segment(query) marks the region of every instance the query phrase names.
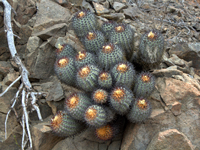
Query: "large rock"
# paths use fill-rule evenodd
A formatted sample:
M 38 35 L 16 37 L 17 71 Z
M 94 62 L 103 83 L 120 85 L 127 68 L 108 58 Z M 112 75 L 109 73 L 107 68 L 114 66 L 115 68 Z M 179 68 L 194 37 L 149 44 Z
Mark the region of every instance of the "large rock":
M 184 134 L 191 141 L 192 145 L 198 149 L 200 146 L 199 140 L 200 138 L 199 132 L 200 132 L 199 106 L 200 108 L 200 86 L 196 80 L 191 78 L 186 74 L 182 73 L 182 78 L 183 76 L 184 81 L 177 80 L 169 77 L 158 78 L 156 82 L 156 88 L 152 96 L 150 96 L 154 98 L 151 101 L 153 106 L 152 113 L 149 119 L 145 123 L 141 124 L 131 124 L 133 123 L 128 124 L 123 138 L 121 149 L 124 150 L 146 150 L 150 142 L 153 138 L 155 134 L 170 129 L 176 129 Z M 173 140 L 179 142 L 180 142 L 180 138 L 175 136 Z
M 39 32 L 41 32 L 47 29 L 48 28 L 52 27 L 56 24 L 64 23 L 68 23 L 69 19 L 71 15 L 70 11 L 66 8 L 65 8 L 53 1 L 47 0 L 41 0 L 41 1 L 38 5 L 38 9 L 36 17 L 36 22 L 33 30 L 33 34 L 35 34 Z
M 178 149 L 183 150 L 193 150 L 194 148 L 190 141 L 184 134 L 180 132 L 176 129 L 170 129 L 159 133 L 155 135 L 151 142 L 148 146 L 146 150 L 174 150 Z
M 28 54 L 25 60 L 25 64 L 30 74 L 30 76 L 31 78 L 44 79 L 48 78 L 50 75 L 54 74 L 54 70 L 55 56 L 55 50 L 48 42 L 44 42 L 41 46 L 34 51 Z

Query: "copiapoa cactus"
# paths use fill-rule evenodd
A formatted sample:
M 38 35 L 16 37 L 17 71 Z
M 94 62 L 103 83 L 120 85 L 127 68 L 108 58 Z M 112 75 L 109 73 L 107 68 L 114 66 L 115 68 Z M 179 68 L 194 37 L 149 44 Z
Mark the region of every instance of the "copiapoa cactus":
M 59 136 L 64 137 L 72 136 L 82 131 L 83 129 L 84 131 L 85 126 L 84 124 L 76 120 L 70 116 L 69 115 L 66 111 L 59 111 L 51 120 L 51 128 L 53 132 L 54 133 Z
M 75 83 L 75 77 L 76 71 L 74 63 L 74 59 L 69 57 L 62 57 L 58 59 L 57 59 L 54 65 L 54 69 L 56 74 L 59 79 L 69 85 L 71 85 Z
M 99 51 L 97 57 L 98 55 L 98 62 L 100 66 L 106 70 L 108 70 L 112 67 L 117 63 L 121 61 L 123 61 L 124 55 L 123 50 L 118 46 L 112 43 L 107 43 L 102 46 L 102 47 Z
M 113 83 L 111 74 L 108 72 L 103 71 L 99 73 L 101 74 L 98 75 L 98 82 L 99 86 L 103 88 L 110 89 L 111 88 Z
M 140 42 L 138 55 L 139 59 L 139 63 L 146 67 L 146 68 L 150 68 L 155 66 L 159 64 L 161 62 L 163 54 L 164 54 L 164 39 L 161 33 L 157 30 L 153 29 L 153 30 L 147 32 L 141 37 L 141 41 Z
M 91 105 L 92 105 L 91 99 L 87 97 L 87 95 L 83 93 L 74 93 L 72 94 L 68 97 L 66 98 L 65 103 L 65 108 L 66 110 L 69 114 L 71 116 L 75 119 L 79 120 L 84 121 L 84 114 L 86 109 Z
M 149 95 L 153 92 L 155 85 L 155 77 L 149 72 L 142 72 L 137 76 L 134 88 L 134 93 L 136 97 L 146 97 L 151 96 Z
M 78 37 L 82 37 L 88 32 L 91 30 L 93 30 L 97 29 L 98 25 L 96 17 L 91 11 L 87 10 L 81 10 L 76 13 L 72 19 L 72 26 L 75 32 Z
M 150 116 L 152 107 L 151 108 L 151 103 L 145 98 L 138 98 L 134 101 L 133 101 L 131 110 L 126 114 L 128 115 L 126 115 L 128 120 L 134 123 L 137 122 L 142 122 L 144 121 Z
M 74 48 L 69 44 L 64 44 L 62 45 L 58 44 L 58 47 L 56 51 L 56 58 L 58 59 L 64 57 L 69 57 L 74 58 L 74 57 L 76 54 L 76 52 Z

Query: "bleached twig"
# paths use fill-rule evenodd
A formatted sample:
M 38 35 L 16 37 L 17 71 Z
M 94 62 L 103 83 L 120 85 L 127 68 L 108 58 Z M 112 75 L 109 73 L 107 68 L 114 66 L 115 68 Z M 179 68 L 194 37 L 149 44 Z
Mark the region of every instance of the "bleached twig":
M 29 149 L 32 149 L 32 141 L 30 129 L 29 124 L 29 118 L 27 109 L 27 105 L 30 99 L 29 96 L 31 97 L 31 102 L 33 107 L 37 112 L 39 120 L 43 121 L 42 120 L 42 118 L 39 107 L 37 106 L 36 101 L 37 100 L 35 95 L 41 94 L 42 93 L 37 93 L 32 91 L 32 86 L 30 82 L 28 77 L 29 73 L 28 71 L 22 62 L 16 50 L 14 39 L 14 35 L 15 36 L 12 29 L 11 20 L 11 12 L 12 8 L 10 4 L 6 1 L 8 0 L 0 0 L 0 2 L 2 2 L 4 6 L 4 20 L 5 32 L 7 33 L 7 37 L 8 45 L 12 58 L 18 66 L 20 70 L 21 74 L 16 80 L 11 83 L 5 91 L 1 94 L 0 93 L 0 97 L 4 95 L 15 83 L 21 79 L 22 82 L 14 98 L 13 99 L 11 107 L 8 112 L 6 116 L 5 123 L 5 138 L 7 138 L 7 123 L 8 117 L 11 111 L 11 110 L 15 110 L 14 108 L 16 103 L 20 96 L 18 95 L 21 95 L 21 102 L 23 109 L 22 121 L 21 123 L 23 131 L 22 136 L 22 141 L 21 146 L 22 150 L 26 147 L 28 141 L 29 143 Z M 28 135 L 28 140 L 25 140 L 26 134 Z M 15 113 L 16 115 L 16 110 Z

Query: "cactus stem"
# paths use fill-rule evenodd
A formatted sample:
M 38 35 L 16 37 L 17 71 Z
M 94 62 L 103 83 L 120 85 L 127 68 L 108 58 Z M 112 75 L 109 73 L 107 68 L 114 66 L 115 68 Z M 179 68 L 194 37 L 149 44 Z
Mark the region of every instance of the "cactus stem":
M 113 93 L 112 95 L 115 100 L 119 101 L 124 97 L 125 93 L 126 92 L 122 89 L 116 89 Z
M 97 116 L 97 110 L 93 108 L 89 108 L 86 112 L 86 118 L 91 121 L 92 120 L 94 120 Z

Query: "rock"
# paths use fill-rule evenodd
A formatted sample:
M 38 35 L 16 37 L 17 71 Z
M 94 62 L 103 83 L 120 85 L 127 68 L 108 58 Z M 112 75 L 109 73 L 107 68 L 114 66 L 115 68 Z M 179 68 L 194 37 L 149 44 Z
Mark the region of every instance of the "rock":
M 90 10 L 91 12 L 95 13 L 94 9 L 93 8 L 90 4 L 91 3 L 89 3 L 84 0 L 83 0 L 82 4 L 82 8 L 83 7 Z
M 114 141 L 109 145 L 108 150 L 120 150 L 121 142 L 122 141 Z
M 15 10 L 17 15 L 14 16 L 15 19 L 18 23 L 19 21 L 21 25 L 25 25 L 28 21 L 36 12 L 37 10 L 36 5 L 36 1 L 34 0 L 26 0 L 28 1 L 20 0 L 16 0 L 18 1 L 13 1 L 14 10 Z
M 7 74 L 11 71 L 9 70 L 12 70 L 12 66 L 11 66 L 10 62 L 6 61 L 0 61 L 0 74 L 6 75 Z
M 121 20 L 125 19 L 125 17 L 123 13 L 112 13 L 108 14 L 103 14 L 102 17 L 112 20 L 117 21 L 123 21 Z
M 68 23 L 69 19 L 70 19 L 71 15 L 70 11 L 68 9 L 61 6 L 55 2 L 48 0 L 40 0 L 42 1 L 38 4 L 38 8 L 36 22 L 33 29 L 33 35 L 44 30 L 53 26 L 56 24 L 64 23 Z
M 125 4 L 117 2 L 114 2 L 113 7 L 115 10 L 116 11 L 118 12 L 119 11 L 122 9 L 126 8 L 127 6 Z
M 174 75 L 181 75 L 184 73 L 182 71 L 178 70 L 177 71 L 177 66 L 172 66 L 165 69 L 155 70 L 154 69 L 153 74 L 157 77 L 172 77 Z
M 55 136 L 52 132 L 50 126 L 49 128 L 49 124 L 48 121 L 44 121 L 44 122 L 34 125 L 31 130 L 32 135 L 33 147 L 34 150 L 45 150 L 52 149 L 56 143 L 57 143 L 62 140 L 62 138 Z M 47 120 L 49 120 L 48 118 Z
M 129 123 L 126 128 L 122 141 L 121 150 L 135 149 L 136 150 L 146 150 L 149 144 L 157 133 L 170 129 L 176 129 L 187 137 L 192 143 L 193 147 L 200 148 L 199 138 L 200 139 L 199 131 L 200 133 L 200 121 L 199 117 L 200 117 L 199 111 L 200 103 L 200 86 L 197 81 L 189 77 L 184 72 L 182 75 L 185 81 L 181 81 L 171 78 L 166 77 L 162 78 L 157 78 L 156 85 L 156 89 L 154 95 L 160 95 L 162 99 L 150 99 L 153 109 L 150 118 L 141 124 L 135 124 Z M 180 102 L 181 104 L 181 108 L 176 113 L 175 108 L 177 105 L 179 109 L 180 108 Z M 155 101 L 163 105 L 155 105 Z M 163 110 L 166 106 L 168 109 Z M 180 112 L 181 109 L 181 114 Z M 178 112 L 178 116 L 177 113 Z
M 171 109 L 172 113 L 176 116 L 181 114 L 181 108 L 182 104 L 181 103 L 177 101 L 178 102 L 174 102 L 172 105 L 172 108 Z
M 160 132 L 154 136 L 152 140 L 148 146 L 146 150 L 169 150 L 178 149 L 176 148 L 183 150 L 193 150 L 194 148 L 191 142 L 184 134 L 180 132 L 176 129 L 170 129 L 162 132 Z
M 92 2 L 94 6 L 95 10 L 98 16 L 99 15 L 105 14 L 111 12 L 109 10 L 102 5 L 94 2 Z
M 0 144 L 0 149 L 5 150 L 17 150 L 21 149 L 21 140 L 22 134 L 21 136 L 22 130 L 22 129 L 20 125 L 18 123 L 16 127 L 16 124 L 14 129 L 13 127 L 12 130 L 11 134 L 9 134 L 7 139 Z M 13 124 L 11 123 L 15 124 L 13 119 L 13 122 L 10 123 Z M 14 114 L 13 116 L 15 117 Z M 9 130 L 9 125 L 8 128 Z M 16 120 L 15 121 L 16 123 Z
M 140 17 L 141 13 L 137 6 L 133 7 L 130 7 L 130 5 L 127 9 L 123 9 L 124 15 L 125 15 L 132 19 L 135 18 L 133 19 L 138 18 L 142 18 Z
M 30 76 L 28 77 L 39 79 L 45 79 L 54 74 L 54 70 L 55 56 L 55 48 L 52 47 L 48 42 L 44 42 L 38 49 L 28 54 L 25 60 L 25 64 L 30 74 Z
M 3 84 L 7 85 L 8 86 L 19 77 L 19 72 L 17 72 L 13 71 L 13 72 L 8 73 L 4 79 L 3 80 Z M 12 87 L 16 87 L 17 88 L 19 86 L 20 82 L 20 80 L 16 82 Z
M 59 23 L 61 24 L 56 24 L 50 27 L 43 30 L 32 35 L 33 36 L 37 36 L 43 40 L 47 40 L 49 38 L 53 36 L 56 37 L 64 37 L 66 33 L 67 29 L 67 24 L 65 23 Z
M 42 43 L 42 41 L 39 37 L 35 36 L 31 36 L 33 37 L 29 37 L 27 45 L 27 49 L 29 53 L 31 53 L 37 50 L 38 47 L 39 49 L 39 47 Z
M 57 3 L 63 5 L 64 4 L 68 4 L 68 1 L 66 0 L 55 0 Z
M 64 98 L 64 92 L 63 90 L 60 82 L 56 76 L 52 77 L 51 77 L 49 81 L 41 84 L 40 87 L 41 85 L 41 91 L 47 92 L 48 93 L 46 99 L 48 101 L 59 101 Z
M 110 6 L 108 1 L 104 1 L 106 2 L 101 2 L 101 3 L 105 8 L 109 9 Z
M 177 55 L 173 54 L 171 55 L 173 56 L 168 59 L 169 61 L 165 63 L 168 63 L 166 64 L 170 66 L 173 65 L 177 65 L 183 67 L 185 66 L 185 64 L 184 60 L 179 58 Z M 171 65 L 171 63 L 172 63 L 172 64 Z

